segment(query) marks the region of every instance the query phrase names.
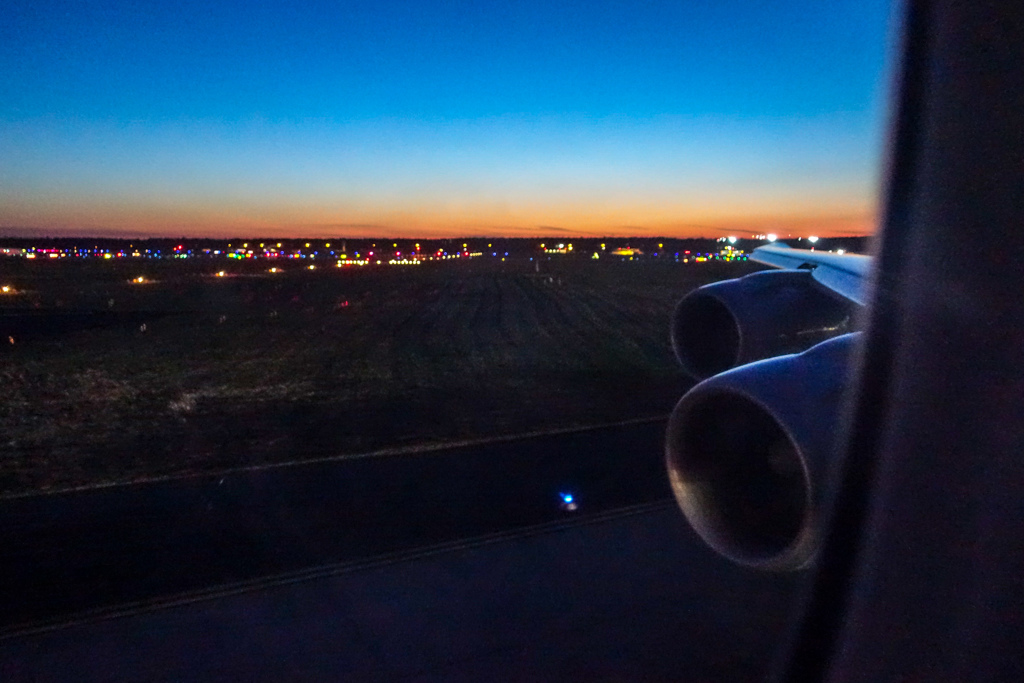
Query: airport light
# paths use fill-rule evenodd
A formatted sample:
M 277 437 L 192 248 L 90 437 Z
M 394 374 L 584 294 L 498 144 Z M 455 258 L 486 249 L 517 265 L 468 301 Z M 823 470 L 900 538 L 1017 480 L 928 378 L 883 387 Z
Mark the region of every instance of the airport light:
M 813 244 L 817 242 L 820 239 L 816 236 L 810 236 L 806 239 Z
M 730 244 L 734 244 L 736 243 L 738 238 L 734 236 L 729 236 L 727 239 Z
M 772 233 L 768 233 L 766 236 L 767 241 L 769 242 L 773 242 L 777 240 L 778 238 L 777 234 Z

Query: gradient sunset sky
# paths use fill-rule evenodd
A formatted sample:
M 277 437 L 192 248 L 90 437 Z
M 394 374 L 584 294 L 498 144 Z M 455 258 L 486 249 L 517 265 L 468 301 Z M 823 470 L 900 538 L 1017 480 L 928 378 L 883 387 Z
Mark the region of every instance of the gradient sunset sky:
M 399 237 L 601 235 L 717 236 L 724 231 L 804 235 L 861 234 L 873 231 L 890 53 L 891 4 L 877 0 L 764 0 L 418 2 L 141 2 L 7 0 L 0 23 L 0 235 Z

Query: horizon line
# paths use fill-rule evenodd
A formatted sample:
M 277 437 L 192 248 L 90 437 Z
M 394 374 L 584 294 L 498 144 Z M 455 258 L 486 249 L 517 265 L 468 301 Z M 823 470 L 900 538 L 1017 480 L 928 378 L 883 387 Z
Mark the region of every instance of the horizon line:
M 627 235 L 556 235 L 518 236 L 484 235 L 457 235 L 441 237 L 402 237 L 391 235 L 342 236 L 254 236 L 236 235 L 228 237 L 212 236 L 166 235 L 120 236 L 89 234 L 29 234 L 13 235 L 1 234 L 4 228 L 0 228 L 0 240 L 86 240 L 127 241 L 172 240 L 231 241 L 241 240 L 254 241 L 367 241 L 371 240 L 416 242 L 421 241 L 482 240 L 520 240 L 524 241 L 557 240 L 653 240 L 722 240 L 722 234 L 713 236 L 705 235 L 692 236 L 650 235 L 637 234 Z M 874 233 L 850 233 L 828 235 L 778 235 L 777 240 L 805 239 L 810 236 L 815 236 L 821 239 L 853 239 L 874 237 Z M 756 236 L 767 233 L 745 234 L 739 230 L 727 233 L 741 240 L 764 240 Z

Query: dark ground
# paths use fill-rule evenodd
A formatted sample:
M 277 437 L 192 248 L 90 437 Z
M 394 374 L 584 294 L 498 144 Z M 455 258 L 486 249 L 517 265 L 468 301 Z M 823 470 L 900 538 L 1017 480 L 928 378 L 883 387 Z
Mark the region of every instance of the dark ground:
M 730 564 L 706 548 L 688 527 L 669 495 L 660 453 L 663 424 L 656 422 L 390 458 L 362 458 L 0 501 L 5 578 L 0 595 L 0 676 L 9 681 L 170 680 L 734 680 L 762 680 L 786 634 L 801 576 L 753 572 Z M 568 489 L 577 494 L 578 510 L 559 509 L 557 492 Z
M 0 585 L 0 635 L 22 625 L 113 606 L 155 599 L 359 561 L 392 553 L 543 524 L 671 498 L 661 454 L 664 423 L 653 422 L 394 456 L 340 459 L 216 475 L 0 500 L 0 535 L 5 579 Z M 561 508 L 560 492 L 572 492 L 579 508 L 570 512 Z
M 728 564 L 700 543 L 671 501 L 662 461 L 662 425 L 660 421 L 424 451 L 418 446 L 665 414 L 685 388 L 667 345 L 668 318 L 676 299 L 698 283 L 749 272 L 749 266 L 565 262 L 540 277 L 523 265 L 469 264 L 406 272 L 301 273 L 216 279 L 155 264 L 154 285 L 128 286 L 126 275 L 62 264 L 34 285 L 18 280 L 20 310 L 105 310 L 105 319 L 65 318 L 64 329 L 25 331 L 0 355 L 5 391 L 0 402 L 4 487 L 7 492 L 51 491 L 0 499 L 4 584 L 0 590 L 0 675 L 8 680 L 339 680 L 758 680 L 784 637 L 799 577 L 757 574 Z M 169 476 L 163 480 L 54 493 L 56 487 Z M 398 446 L 408 451 L 362 458 L 332 457 Z M 573 491 L 580 507 L 570 512 L 558 506 L 561 491 Z M 322 457 L 331 459 L 262 469 L 243 468 Z
M 439 444 L 667 414 L 689 382 L 678 371 L 668 344 L 669 316 L 676 300 L 695 285 L 755 269 L 747 264 L 682 264 L 656 261 L 596 262 L 558 258 L 543 262 L 539 275 L 531 262 L 478 261 L 350 271 L 325 267 L 312 271 L 282 263 L 285 273 L 267 274 L 268 264 L 184 261 L 99 262 L 2 260 L 0 277 L 22 293 L 0 300 L 0 331 L 14 339 L 0 353 L 0 492 L 9 494 L 204 472 L 398 447 Z M 131 284 L 141 274 L 148 283 Z M 228 277 L 211 276 L 224 268 Z

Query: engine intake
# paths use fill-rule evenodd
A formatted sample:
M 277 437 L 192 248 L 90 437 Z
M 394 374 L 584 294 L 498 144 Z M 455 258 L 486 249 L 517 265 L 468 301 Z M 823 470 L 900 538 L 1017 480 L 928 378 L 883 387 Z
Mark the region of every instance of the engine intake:
M 674 312 L 671 329 L 672 346 L 682 367 L 695 378 L 702 379 L 737 366 L 770 357 L 802 351 L 824 340 L 850 331 L 854 305 L 816 283 L 810 270 L 774 270 L 755 273 L 741 278 L 718 282 L 698 288 L 680 300 Z
M 851 356 L 858 334 L 848 334 L 819 344 L 799 355 L 787 355 L 745 365 L 703 381 L 683 396 L 672 413 L 666 435 L 666 461 L 673 492 L 686 518 L 701 538 L 720 554 L 740 564 L 762 569 L 799 570 L 812 561 L 820 542 L 820 519 L 823 505 L 833 493 L 830 486 L 836 430 Z

